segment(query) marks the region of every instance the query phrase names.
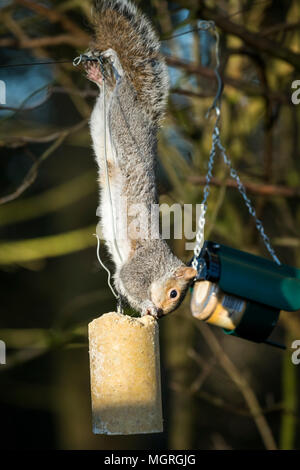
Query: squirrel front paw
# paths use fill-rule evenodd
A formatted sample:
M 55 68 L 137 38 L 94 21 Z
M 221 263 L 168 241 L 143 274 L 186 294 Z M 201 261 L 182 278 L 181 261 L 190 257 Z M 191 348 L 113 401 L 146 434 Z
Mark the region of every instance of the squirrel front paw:
M 157 319 L 158 318 L 161 316 L 161 312 L 150 300 L 146 300 L 148 301 L 143 302 L 141 306 L 141 316 L 150 315 Z

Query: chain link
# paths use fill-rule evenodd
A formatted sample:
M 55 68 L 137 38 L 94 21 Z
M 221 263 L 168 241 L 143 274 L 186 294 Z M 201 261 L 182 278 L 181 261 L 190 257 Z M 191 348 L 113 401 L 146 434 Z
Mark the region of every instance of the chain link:
M 199 256 L 204 243 L 205 235 L 204 231 L 205 227 L 205 218 L 207 210 L 207 203 L 210 192 L 210 186 L 213 174 L 213 170 L 217 151 L 219 150 L 225 163 L 230 171 L 230 176 L 236 181 L 238 189 L 244 200 L 250 214 L 254 218 L 256 227 L 264 243 L 266 248 L 276 263 L 282 265 L 272 246 L 269 238 L 266 234 L 262 223 L 258 218 L 255 209 L 252 204 L 251 200 L 247 196 L 245 187 L 240 178 L 237 172 L 233 167 L 230 158 L 227 154 L 226 150 L 221 141 L 219 124 L 221 115 L 221 102 L 223 86 L 222 80 L 219 73 L 220 59 L 219 42 L 220 40 L 218 32 L 216 31 L 214 22 L 209 22 L 201 21 L 202 30 L 211 30 L 216 38 L 216 58 L 217 64 L 215 69 L 215 73 L 218 81 L 218 90 L 213 104 L 206 115 L 207 118 L 212 110 L 217 114 L 212 136 L 212 145 L 209 158 L 208 169 L 206 176 L 206 183 L 204 188 L 204 192 L 202 204 L 202 211 L 199 218 L 198 225 L 198 230 L 196 236 L 196 242 L 194 250 L 194 255 L 192 263 L 192 267 L 198 270 L 199 266 Z
M 222 156 L 225 163 L 228 167 L 230 171 L 230 176 L 236 181 L 238 189 L 243 198 L 246 205 L 251 216 L 254 218 L 257 230 L 260 234 L 263 241 L 267 249 L 275 262 L 279 265 L 282 265 L 274 250 L 272 246 L 269 238 L 266 234 L 262 223 L 257 216 L 256 211 L 246 193 L 246 189 L 239 176 L 236 170 L 232 166 L 231 161 L 226 152 L 226 150 L 222 144 L 220 139 L 218 139 L 217 144 Z
M 198 266 L 198 259 L 204 243 L 205 237 L 204 231 L 205 229 L 205 218 L 207 210 L 207 203 L 210 192 L 210 185 L 213 174 L 213 170 L 216 154 L 217 146 L 219 135 L 219 129 L 217 125 L 217 121 L 213 132 L 212 141 L 212 146 L 209 158 L 208 166 L 208 170 L 206 176 L 206 183 L 204 189 L 204 194 L 203 199 L 201 204 L 202 208 L 198 223 L 198 230 L 196 236 L 196 242 L 194 250 L 194 255 L 192 263 L 192 267 L 197 270 Z

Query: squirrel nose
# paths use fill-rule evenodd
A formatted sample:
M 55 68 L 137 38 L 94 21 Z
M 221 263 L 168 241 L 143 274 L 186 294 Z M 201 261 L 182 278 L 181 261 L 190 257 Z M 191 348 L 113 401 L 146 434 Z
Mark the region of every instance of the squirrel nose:
M 164 309 L 158 308 L 157 310 L 157 314 L 158 318 L 162 317 L 164 313 L 163 310 Z

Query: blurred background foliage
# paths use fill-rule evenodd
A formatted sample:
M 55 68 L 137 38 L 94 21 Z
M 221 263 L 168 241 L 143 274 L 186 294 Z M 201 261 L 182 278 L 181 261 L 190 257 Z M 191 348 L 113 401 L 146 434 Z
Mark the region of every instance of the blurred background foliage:
M 6 448 L 110 449 L 198 449 L 299 448 L 299 388 L 300 368 L 291 363 L 291 348 L 284 352 L 230 337 L 191 319 L 188 299 L 179 310 L 160 322 L 165 431 L 162 435 L 121 437 L 93 436 L 91 430 L 87 328 L 89 320 L 116 308 L 104 275 L 96 261 L 95 243 L 96 211 L 98 202 L 97 175 L 87 123 L 98 91 L 70 61 L 89 45 L 90 33 L 90 0 L 0 0 L 0 61 L 4 64 L 62 61 L 55 65 L 0 68 L 0 79 L 6 82 L 7 102 L 0 109 L 0 260 L 1 294 L 0 339 L 7 343 L 7 366 L 0 366 L 1 447 Z M 161 202 L 201 203 L 210 147 L 213 122 L 204 118 L 217 89 L 213 69 L 215 59 L 212 36 L 197 30 L 198 19 L 214 20 L 221 34 L 221 70 L 225 85 L 222 114 L 222 138 L 282 261 L 300 267 L 300 144 L 299 131 L 300 107 L 291 103 L 292 82 L 300 77 L 300 0 L 150 0 L 139 0 L 138 4 L 150 16 L 162 39 L 162 48 L 170 68 L 171 88 L 168 111 L 159 139 L 159 183 Z M 222 162 L 217 160 L 209 204 L 206 236 L 211 239 L 258 254 L 267 255 L 248 213 Z M 273 338 L 289 345 L 300 336 L 300 316 L 284 312 Z M 173 240 L 172 247 L 182 259 L 189 260 L 192 253 L 185 250 L 185 240 Z

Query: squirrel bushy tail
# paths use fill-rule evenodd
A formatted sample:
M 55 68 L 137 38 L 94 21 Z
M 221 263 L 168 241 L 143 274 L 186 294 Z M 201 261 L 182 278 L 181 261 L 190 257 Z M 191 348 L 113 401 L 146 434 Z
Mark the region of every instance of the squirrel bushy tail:
M 93 24 L 95 33 L 94 41 L 91 47 L 101 52 L 112 49 L 116 52 L 128 79 L 134 87 L 138 97 L 151 119 L 157 124 L 164 115 L 169 88 L 167 68 L 164 60 L 160 52 L 160 42 L 149 21 L 130 0 L 94 0 Z

